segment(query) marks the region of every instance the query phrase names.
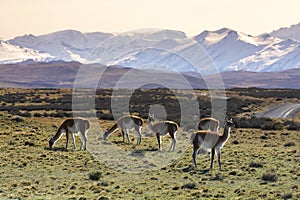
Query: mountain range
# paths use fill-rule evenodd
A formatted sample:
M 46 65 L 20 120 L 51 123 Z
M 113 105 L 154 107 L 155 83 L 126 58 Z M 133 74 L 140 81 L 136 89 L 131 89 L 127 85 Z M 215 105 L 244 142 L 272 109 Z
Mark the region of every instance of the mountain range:
M 212 74 L 218 71 L 238 71 L 263 72 L 273 72 L 282 71 L 294 68 L 300 68 L 300 23 L 287 28 L 282 28 L 276 31 L 254 36 L 227 28 L 223 28 L 215 31 L 204 31 L 196 36 L 188 37 L 184 32 L 175 30 L 145 30 L 129 32 L 120 34 L 96 32 L 90 33 L 83 33 L 73 30 L 68 30 L 60 31 L 39 36 L 35 36 L 31 34 L 17 37 L 7 41 L 0 40 L 0 64 L 6 64 L 19 63 L 28 60 L 32 60 L 38 62 L 49 62 L 58 61 L 77 62 L 86 64 L 93 63 L 99 63 L 103 65 L 116 65 L 126 67 L 141 69 L 156 69 L 168 71 L 183 72 L 193 72 L 200 68 L 201 74 Z

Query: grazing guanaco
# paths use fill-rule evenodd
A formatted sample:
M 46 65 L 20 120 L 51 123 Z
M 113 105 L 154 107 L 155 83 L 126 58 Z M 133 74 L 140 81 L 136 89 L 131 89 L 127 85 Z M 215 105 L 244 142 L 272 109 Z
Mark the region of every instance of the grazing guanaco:
M 76 146 L 74 134 L 77 134 L 81 136 L 81 144 L 80 149 L 81 151 L 83 146 L 85 151 L 86 149 L 87 135 L 86 135 L 90 127 L 90 125 L 89 121 L 83 118 L 78 118 L 80 117 L 76 118 L 70 118 L 65 120 L 59 127 L 55 135 L 56 136 L 51 137 L 49 141 L 49 148 L 52 149 L 52 148 L 56 142 L 60 139 L 63 134 L 66 134 L 66 150 L 68 150 L 69 137 L 71 135 L 74 148 L 74 150 L 76 150 Z
M 138 137 L 138 139 L 137 144 L 140 145 L 141 144 L 142 136 L 142 129 L 143 123 L 144 123 L 142 118 L 137 116 L 131 115 L 125 115 L 118 119 L 118 120 L 110 129 L 106 130 L 104 134 L 103 135 L 103 139 L 106 140 L 109 136 L 120 128 L 122 132 L 123 140 L 124 143 L 125 141 L 125 134 L 128 142 L 129 144 L 130 142 L 128 130 L 132 130 L 135 129 L 137 133 Z
M 155 120 L 154 115 L 149 114 L 148 117 L 148 125 L 149 129 L 155 133 L 158 141 L 158 146 L 160 151 L 162 147 L 161 144 L 161 136 L 164 136 L 168 134 L 170 135 L 172 141 L 170 146 L 169 151 L 173 151 L 175 150 L 176 140 L 176 134 L 178 130 L 178 126 L 176 122 L 170 121 L 166 121 L 154 122 Z
M 213 167 L 213 162 L 215 153 L 216 151 L 219 167 L 221 170 L 221 163 L 220 159 L 221 149 L 225 144 L 229 138 L 230 134 L 231 128 L 235 126 L 232 120 L 233 119 L 228 120 L 226 119 L 224 126 L 224 130 L 222 135 L 221 135 L 217 132 L 216 132 L 209 130 L 200 130 L 196 131 L 193 135 L 193 149 L 192 160 L 193 164 L 197 169 L 196 160 L 196 155 L 197 155 L 200 148 L 206 150 L 211 150 L 211 160 L 210 169 L 214 168 Z

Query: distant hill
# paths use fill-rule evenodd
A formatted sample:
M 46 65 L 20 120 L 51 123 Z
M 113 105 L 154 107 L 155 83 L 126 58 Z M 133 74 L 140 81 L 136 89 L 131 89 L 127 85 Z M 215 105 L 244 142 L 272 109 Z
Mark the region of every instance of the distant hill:
M 0 65 L 0 87 L 15 87 L 38 88 L 72 88 L 76 79 L 82 82 L 78 85 L 85 87 L 92 87 L 96 83 L 97 87 L 106 88 L 120 87 L 131 88 L 143 87 L 144 88 L 169 87 L 181 89 L 186 89 L 187 84 L 194 88 L 207 88 L 205 80 L 215 81 L 219 81 L 218 74 L 207 75 L 203 77 L 194 73 L 180 73 L 151 70 L 145 70 L 121 67 L 119 66 L 111 66 L 107 67 L 99 65 L 83 65 L 77 62 L 65 62 L 61 61 L 45 63 L 40 63 L 33 61 L 15 64 L 4 64 Z M 265 72 L 261 73 L 244 71 L 228 72 L 222 72 L 221 74 L 225 88 L 242 87 L 280 88 L 289 88 L 300 89 L 300 69 L 290 69 L 282 72 Z M 79 69 L 86 73 L 86 76 L 83 72 L 81 79 L 76 78 Z M 104 73 L 98 78 L 99 71 Z M 215 85 L 222 85 L 221 82 Z M 94 82 L 99 80 L 99 82 Z M 140 85 L 137 84 L 144 83 Z

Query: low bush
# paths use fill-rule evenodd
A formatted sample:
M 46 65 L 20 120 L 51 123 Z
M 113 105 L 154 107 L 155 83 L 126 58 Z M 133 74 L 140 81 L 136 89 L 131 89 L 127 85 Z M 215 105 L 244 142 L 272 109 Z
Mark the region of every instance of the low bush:
M 273 172 L 267 172 L 262 175 L 262 180 L 269 182 L 276 182 L 278 180 L 278 176 Z
M 97 171 L 95 172 L 90 172 L 89 175 L 89 179 L 94 181 L 98 181 L 102 176 L 102 172 Z
M 248 118 L 244 117 L 236 118 L 234 120 L 235 123 L 237 128 L 255 128 L 265 130 L 283 130 L 285 127 L 284 123 L 280 121 L 274 120 L 276 119 L 264 118 L 257 118 L 253 116 L 254 117 Z
M 249 167 L 254 168 L 262 168 L 263 166 L 263 164 L 259 162 L 257 162 L 251 161 L 249 165 Z
M 286 126 L 287 130 L 300 130 L 300 124 L 296 122 L 292 121 L 285 121 L 284 124 Z
M 263 130 L 283 130 L 284 128 L 284 127 L 283 123 L 274 121 L 270 121 L 272 122 L 268 122 L 262 125 L 261 128 Z

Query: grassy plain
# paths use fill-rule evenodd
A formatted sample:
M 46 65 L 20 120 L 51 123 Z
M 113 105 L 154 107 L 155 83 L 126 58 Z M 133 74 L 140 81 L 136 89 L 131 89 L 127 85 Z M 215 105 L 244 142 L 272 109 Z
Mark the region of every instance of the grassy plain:
M 244 128 L 235 128 L 229 140 L 222 150 L 222 170 L 218 169 L 216 161 L 213 170 L 209 170 L 209 154 L 197 156 L 198 169 L 191 168 L 191 145 L 182 151 L 171 153 L 165 150 L 157 153 L 166 155 L 170 157 L 176 154 L 181 155 L 172 162 L 149 171 L 128 172 L 129 170 L 112 167 L 104 162 L 97 156 L 89 151 L 65 151 L 65 140 L 63 136 L 55 145 L 54 151 L 48 148 L 49 136 L 55 134 L 57 128 L 66 116 L 50 116 L 50 113 L 61 112 L 56 110 L 25 110 L 25 112 L 32 112 L 30 116 L 24 117 L 19 121 L 12 112 L 6 110 L 0 111 L 0 199 L 124 199 L 300 199 L 300 153 L 299 149 L 300 141 L 300 130 L 267 130 Z M 157 142 L 155 136 L 144 138 L 140 146 L 136 146 L 136 138 L 134 133 L 130 135 L 132 140 L 130 144 L 123 143 L 120 131 L 110 136 L 109 142 L 103 142 L 99 130 L 92 128 L 88 136 L 90 144 L 98 144 L 100 148 L 110 145 L 114 145 L 122 151 L 134 153 L 137 159 L 152 152 L 156 152 Z M 9 102 L 2 99 L 1 107 L 42 105 L 47 101 L 71 94 L 71 90 L 31 90 L 1 89 L 0 95 L 20 93 L 26 93 L 24 101 Z M 251 115 L 253 111 L 263 110 L 266 106 L 278 102 L 278 96 L 261 98 L 239 94 L 232 89 L 227 95 L 244 100 L 250 99 L 259 100 L 263 103 L 255 103 L 243 104 L 241 112 L 234 108 L 230 112 L 239 115 Z M 100 118 L 97 122 L 104 130 L 112 125 L 114 121 Z M 126 167 L 126 158 L 117 161 L 116 165 Z M 169 148 L 169 138 L 165 137 L 162 147 Z M 38 94 L 42 102 L 30 103 Z M 151 135 L 146 123 L 144 130 L 144 135 Z M 294 98 L 288 99 L 282 98 L 281 102 L 298 101 Z M 178 134 L 190 135 L 190 132 L 181 129 Z M 101 114 L 109 113 L 109 109 L 102 108 Z M 110 157 L 120 152 L 116 151 L 109 153 Z M 79 148 L 80 137 L 76 137 L 77 144 Z M 100 175 L 98 180 L 94 178 L 94 174 Z M 42 114 L 34 116 L 34 112 Z

